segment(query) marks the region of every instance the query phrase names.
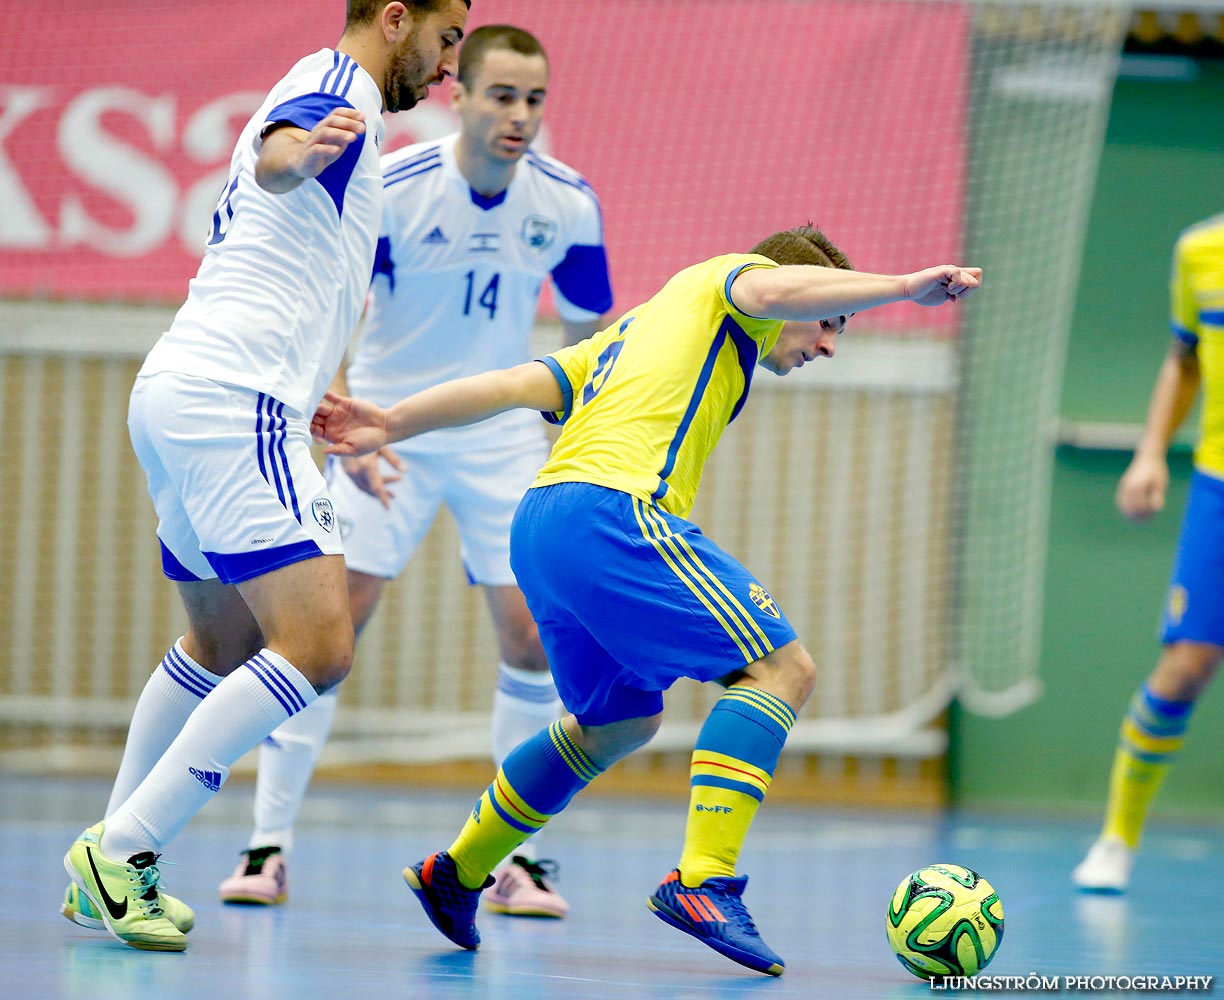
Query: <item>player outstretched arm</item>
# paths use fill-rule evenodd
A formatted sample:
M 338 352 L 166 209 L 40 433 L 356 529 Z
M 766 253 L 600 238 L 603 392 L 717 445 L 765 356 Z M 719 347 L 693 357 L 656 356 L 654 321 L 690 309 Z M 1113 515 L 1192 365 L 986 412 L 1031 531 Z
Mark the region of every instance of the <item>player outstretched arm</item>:
M 309 131 L 289 125 L 271 126 L 263 140 L 256 166 L 255 176 L 259 186 L 272 193 L 280 194 L 293 190 L 304 180 L 315 177 L 340 157 L 348 147 L 365 132 L 364 114 L 353 107 L 338 107 Z
M 737 307 L 746 314 L 757 317 L 808 322 L 859 312 L 877 306 L 899 301 L 912 301 L 919 305 L 934 306 L 964 298 L 980 285 L 981 269 L 951 265 L 943 265 L 904 275 L 884 275 L 811 265 L 785 265 L 774 268 L 756 267 L 742 270 L 731 285 L 731 297 Z
M 1175 340 L 1169 348 L 1154 385 L 1142 435 L 1131 462 L 1119 482 L 1115 499 L 1119 511 L 1131 520 L 1142 521 L 1163 509 L 1169 478 L 1167 452 L 1173 436 L 1191 410 L 1200 385 L 1199 361 L 1194 348 L 1181 340 Z
M 311 422 L 314 437 L 330 442 L 325 452 L 340 455 L 360 455 L 376 450 L 389 443 L 441 428 L 471 424 L 516 407 L 557 412 L 564 404 L 561 389 L 550 369 L 542 363 L 534 361 L 511 368 L 496 370 L 440 384 L 402 400 L 386 410 L 372 403 L 327 393 Z

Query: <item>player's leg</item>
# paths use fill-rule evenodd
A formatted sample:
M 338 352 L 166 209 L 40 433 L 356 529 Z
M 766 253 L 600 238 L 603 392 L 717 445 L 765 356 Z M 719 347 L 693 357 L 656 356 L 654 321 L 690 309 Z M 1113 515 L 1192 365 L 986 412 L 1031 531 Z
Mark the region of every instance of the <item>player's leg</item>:
M 500 655 L 492 716 L 492 743 L 494 764 L 500 767 L 512 750 L 563 715 L 563 710 L 536 627 L 518 586 L 493 586 L 484 588 L 497 635 Z M 560 918 L 568 914 L 569 904 L 552 883 L 560 868 L 556 861 L 539 856 L 537 838 L 531 837 L 516 848 L 496 874 L 494 884 L 484 897 L 484 905 L 489 911 L 516 916 Z
M 1215 674 L 1224 651 L 1224 555 L 1224 481 L 1195 472 L 1192 479 L 1162 622 L 1161 636 L 1164 648 L 1153 673 L 1134 695 L 1124 716 L 1111 770 L 1107 808 L 1101 834 L 1081 864 L 1072 872 L 1072 882 L 1085 891 L 1125 892 L 1150 805 L 1183 742 L 1193 706 Z
M 699 735 L 692 758 L 688 820 L 680 863 L 647 901 L 658 917 L 734 961 L 769 975 L 782 974 L 784 961 L 763 942 L 742 900 L 747 878 L 736 874 L 735 864 L 753 817 L 770 784 L 783 743 L 814 682 L 814 668 L 778 605 L 745 568 L 688 522 L 635 499 L 631 514 L 637 532 L 639 577 L 655 580 L 633 590 L 642 602 L 619 612 L 635 624 L 632 633 L 610 626 L 595 635 L 613 655 L 664 690 L 680 675 L 699 680 L 720 680 L 731 685 L 710 714 Z
M 235 588 L 223 585 L 215 579 L 186 583 L 187 571 L 164 549 L 167 573 L 177 576 L 189 623 L 188 632 L 175 642 L 144 687 L 132 716 L 121 762 L 105 814 L 108 818 L 125 802 L 173 741 L 200 702 L 230 671 L 263 645 L 258 626 Z M 75 883 L 69 884 L 60 913 L 82 926 L 104 930 L 103 919 Z M 178 930 L 186 934 L 194 925 L 194 914 L 191 908 L 158 885 L 162 909 Z M 232 624 L 213 646 L 193 656 L 187 650 L 200 648 L 197 624 L 215 614 Z
M 479 894 L 495 884 L 491 871 L 562 810 L 588 784 L 613 763 L 644 744 L 656 733 L 661 718 L 658 714 L 605 724 L 583 726 L 570 714 L 521 744 L 505 759 L 494 780 L 477 801 L 465 825 L 447 850 L 438 852 L 405 869 L 403 875 L 437 928 L 454 943 L 469 950 L 477 948 L 481 938 L 474 923 Z
M 223 678 L 201 701 L 165 752 L 128 798 L 106 821 L 88 829 L 69 851 L 64 863 L 75 883 L 107 908 L 106 928 L 134 947 L 182 951 L 186 942 L 165 918 L 158 900 L 156 858 L 162 848 L 219 789 L 235 760 L 345 675 L 351 662 L 352 634 L 344 583 L 344 566 L 329 497 L 309 452 L 309 431 L 304 421 L 288 421 L 281 405 L 265 396 L 198 379 L 163 375 L 149 379 L 141 427 L 168 471 L 209 563 L 223 582 L 235 585 L 262 635 L 264 647 Z M 181 583 L 196 614 L 183 645 L 187 655 L 205 664 L 232 641 L 226 610 L 211 605 L 197 583 Z
M 657 728 L 663 701 L 659 692 L 627 688 L 623 683 L 623 669 L 580 623 L 572 608 L 590 596 L 602 602 L 605 594 L 588 595 L 573 580 L 585 572 L 572 558 L 575 551 L 587 552 L 596 566 L 606 564 L 585 535 L 601 517 L 583 492 L 551 487 L 528 492 L 516 515 L 512 537 L 514 568 L 535 620 L 563 702 L 577 714 L 538 732 L 509 754 L 450 848 L 404 870 L 404 877 L 439 930 L 462 948 L 476 948 L 480 940 L 474 921 L 479 893 L 493 883 L 489 875 L 498 863 L 544 825 L 609 764 L 649 739 Z M 609 538 L 620 533 L 618 517 Z M 605 489 L 606 497 L 625 496 Z
M 218 894 L 223 903 L 269 905 L 281 904 L 288 899 L 288 856 L 293 850 L 293 829 L 320 753 L 331 731 L 339 695 L 334 688 L 279 727 L 260 746 L 254 804 L 254 828 L 234 872 L 219 885 Z M 437 507 L 439 491 L 429 469 L 414 461 L 397 487 L 390 511 L 359 487 L 337 458 L 327 462 L 325 476 L 345 543 L 349 602 L 355 635 L 359 635 L 375 611 L 385 584 L 398 574 L 429 527 Z
M 1224 649 L 1217 645 L 1182 641 L 1166 645 L 1153 673 L 1132 697 L 1122 724 L 1110 774 L 1106 811 L 1101 833 L 1082 863 L 1073 871 L 1073 882 L 1084 891 L 1121 892 L 1128 887 L 1131 870 L 1150 806 L 1182 746 L 1192 710 L 1198 698 L 1214 676 L 1224 653 Z

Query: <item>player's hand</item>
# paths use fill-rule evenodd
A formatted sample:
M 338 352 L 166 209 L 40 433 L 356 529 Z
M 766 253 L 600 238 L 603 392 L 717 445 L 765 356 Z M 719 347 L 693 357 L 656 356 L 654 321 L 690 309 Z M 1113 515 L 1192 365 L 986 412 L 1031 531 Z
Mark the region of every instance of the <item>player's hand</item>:
M 371 402 L 338 395 L 328 391 L 319 405 L 312 419 L 311 431 L 315 441 L 328 443 L 324 453 L 342 456 L 362 455 L 377 451 L 387 445 L 386 422 L 386 411 Z
M 406 468 L 403 460 L 388 447 L 382 447 L 377 452 L 356 457 L 341 457 L 342 467 L 355 484 L 363 491 L 379 500 L 385 508 L 390 508 L 390 502 L 394 495 L 386 486 L 402 479 L 400 473 Z M 396 471 L 384 473 L 382 465 L 383 459 Z
M 342 155 L 366 130 L 364 113 L 354 108 L 338 107 L 313 128 L 296 149 L 294 172 L 303 179 L 316 177 Z
M 1122 514 L 1133 521 L 1142 522 L 1163 509 L 1169 481 L 1169 472 L 1167 462 L 1161 459 L 1140 455 L 1136 455 L 1119 482 L 1115 497 L 1116 505 Z
M 936 306 L 961 300 L 980 286 L 982 273 L 980 268 L 943 265 L 908 274 L 904 278 L 905 298 L 923 306 Z

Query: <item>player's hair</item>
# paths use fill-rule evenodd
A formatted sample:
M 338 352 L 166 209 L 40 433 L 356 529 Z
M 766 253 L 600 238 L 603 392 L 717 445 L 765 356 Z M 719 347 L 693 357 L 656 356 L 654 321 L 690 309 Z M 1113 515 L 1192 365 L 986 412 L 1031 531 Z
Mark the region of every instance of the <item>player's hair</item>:
M 547 54 L 537 38 L 525 30 L 510 25 L 498 24 L 479 27 L 465 38 L 460 53 L 456 79 L 466 86 L 472 77 L 477 74 L 487 52 L 496 49 L 506 49 L 525 56 L 542 55 L 547 62 Z
M 390 0 L 347 0 L 345 30 L 370 24 L 379 16 Z M 429 14 L 443 10 L 449 5 L 449 0 L 399 0 L 413 14 Z M 464 0 L 470 10 L 472 0 Z
M 779 265 L 798 264 L 815 265 L 847 270 L 855 269 L 844 253 L 828 239 L 826 235 L 817 228 L 809 224 L 788 230 L 775 233 L 756 245 L 750 252 L 767 257 Z

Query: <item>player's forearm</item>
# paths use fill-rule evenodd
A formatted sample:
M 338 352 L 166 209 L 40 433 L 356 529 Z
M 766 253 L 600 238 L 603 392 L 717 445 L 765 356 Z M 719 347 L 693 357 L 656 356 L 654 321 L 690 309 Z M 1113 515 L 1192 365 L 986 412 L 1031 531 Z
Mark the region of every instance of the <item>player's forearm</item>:
M 536 361 L 513 368 L 487 372 L 437 385 L 400 401 L 387 411 L 386 432 L 388 441 L 396 441 L 440 428 L 469 425 L 514 408 L 558 410 L 564 405 L 560 388 L 548 368 Z
M 297 187 L 305 178 L 301 172 L 302 154 L 308 132 L 292 127 L 281 127 L 264 137 L 256 165 L 255 178 L 260 187 L 272 193 L 285 193 Z
M 904 277 L 805 265 L 791 265 L 775 268 L 755 268 L 742 272 L 732 286 L 732 297 L 737 307 L 749 315 L 783 320 L 812 321 L 858 312 L 877 306 L 902 300 L 906 297 Z
M 1200 372 L 1197 356 L 1184 350 L 1178 345 L 1173 345 L 1163 362 L 1152 392 L 1142 435 L 1136 450 L 1137 455 L 1164 458 L 1170 443 L 1192 408 L 1200 386 Z

